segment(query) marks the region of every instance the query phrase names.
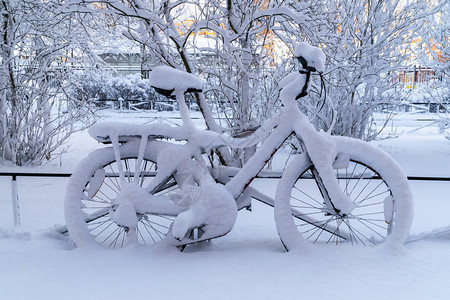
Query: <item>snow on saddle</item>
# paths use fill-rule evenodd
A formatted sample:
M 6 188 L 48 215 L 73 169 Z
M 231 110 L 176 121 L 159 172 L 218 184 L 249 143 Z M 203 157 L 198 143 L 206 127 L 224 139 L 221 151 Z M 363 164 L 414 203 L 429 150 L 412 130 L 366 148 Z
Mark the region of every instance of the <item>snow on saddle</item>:
M 202 83 L 200 79 L 194 75 L 171 67 L 165 66 L 160 66 L 153 69 L 150 73 L 149 78 L 149 82 L 152 87 L 159 93 L 167 97 L 171 98 L 175 98 L 178 91 L 183 91 L 183 93 L 194 92 L 202 92 Z

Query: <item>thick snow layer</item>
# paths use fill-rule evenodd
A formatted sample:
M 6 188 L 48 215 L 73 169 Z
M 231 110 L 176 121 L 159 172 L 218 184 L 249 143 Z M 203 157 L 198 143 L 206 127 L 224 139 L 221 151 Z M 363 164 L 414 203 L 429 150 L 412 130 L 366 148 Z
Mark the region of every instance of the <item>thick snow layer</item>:
M 71 249 L 69 243 L 42 235 L 23 236 L 0 232 L 0 290 L 4 299 L 78 299 L 82 298 L 105 299 L 143 298 L 160 299 L 298 299 L 300 293 L 304 299 L 446 299 L 450 291 L 447 281 L 450 275 L 450 271 L 447 267 L 450 263 L 450 241 L 443 239 L 422 241 L 407 245 L 406 250 L 396 254 L 388 253 L 381 249 L 345 248 L 316 248 L 312 251 L 301 253 L 285 253 L 278 239 L 272 219 L 271 210 L 257 203 L 253 208 L 254 212 L 242 212 L 233 231 L 226 236 L 205 244 L 189 247 L 182 253 L 173 250 L 139 247 L 130 247 L 119 251 Z M 121 284 L 112 284 L 119 279 Z
M 212 237 L 225 234 L 231 230 L 235 222 L 237 215 L 237 209 L 235 200 L 232 196 L 223 186 L 212 183 L 205 183 L 199 187 L 199 193 L 197 201 L 187 210 L 178 215 L 173 224 L 172 232 L 174 237 L 179 240 L 183 239 L 188 232 L 189 229 L 200 227 L 205 231 L 205 235 Z
M 292 73 L 288 75 L 282 79 L 281 83 L 283 87 L 281 91 L 280 92 L 280 99 L 284 105 L 287 101 L 291 101 L 297 97 L 302 91 L 305 84 L 305 76 L 297 72 L 298 73 Z
M 296 47 L 294 51 L 294 55 L 297 57 L 301 56 L 308 62 L 308 66 L 310 66 L 315 67 L 317 71 L 322 72 L 324 71 L 325 67 L 325 63 L 326 57 L 322 50 L 320 48 L 314 47 L 308 44 L 308 43 L 300 42 Z
M 312 247 L 306 252 L 286 253 L 279 239 L 273 218 L 273 209 L 258 202 L 253 203 L 252 212 L 239 211 L 234 229 L 225 236 L 207 243 L 187 247 L 182 254 L 175 249 L 132 246 L 115 252 L 102 249 L 74 249 L 69 241 L 48 232 L 55 224 L 64 224 L 63 201 L 67 178 L 47 178 L 19 177 L 17 181 L 21 213 L 22 231 L 14 230 L 10 197 L 10 178 L 0 177 L 0 207 L 0 298 L 5 299 L 118 299 L 131 298 L 168 299 L 297 299 L 301 297 L 305 299 L 447 299 L 450 292 L 448 281 L 450 277 L 450 221 L 448 217 L 450 186 L 447 182 L 410 182 L 415 200 L 415 216 L 411 235 L 416 241 L 405 244 L 405 250 L 392 254 L 382 248 Z M 391 153 L 408 175 L 450 176 L 450 142 L 442 135 L 437 135 L 437 128 L 432 128 L 423 134 L 419 131 L 391 140 L 378 141 L 372 143 Z M 73 136 L 71 152 L 62 156 L 62 167 L 57 160 L 39 170 L 47 171 L 72 171 L 75 164 L 91 150 L 101 146 L 84 132 Z M 113 112 L 110 116 L 114 121 L 147 122 L 152 120 L 148 113 L 129 114 Z M 251 185 L 269 195 L 274 195 L 277 183 L 277 179 L 257 179 Z
M 155 68 L 150 72 L 149 81 L 150 85 L 156 87 L 167 90 L 180 90 L 184 91 L 189 88 L 198 89 L 202 89 L 202 83 L 200 79 L 194 75 L 189 73 L 185 72 L 166 66 L 160 66 Z

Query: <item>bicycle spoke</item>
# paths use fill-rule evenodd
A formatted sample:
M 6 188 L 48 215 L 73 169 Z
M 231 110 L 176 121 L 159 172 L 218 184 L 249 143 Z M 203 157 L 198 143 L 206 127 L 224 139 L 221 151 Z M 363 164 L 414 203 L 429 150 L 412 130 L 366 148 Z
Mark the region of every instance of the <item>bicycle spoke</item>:
M 118 179 L 119 175 L 118 173 L 117 176 L 111 176 L 107 175 L 108 178 L 110 178 L 111 182 L 115 185 L 118 191 L 120 191 L 120 187 L 121 185 Z M 110 168 L 113 175 L 117 174 L 116 173 L 113 169 L 111 165 L 109 165 L 109 169 Z M 114 180 L 114 181 L 111 179 L 112 177 Z
M 384 238 L 384 236 L 374 229 L 363 222 L 361 222 L 363 221 L 359 219 L 355 219 L 358 221 L 363 225 L 369 229 L 371 231 L 382 238 L 383 240 Z
M 163 239 L 166 233 L 159 230 L 155 228 L 152 224 L 148 222 L 148 226 L 154 231 L 161 240 Z
M 143 186 L 145 181 L 147 177 L 143 174 L 146 173 L 150 172 L 153 168 L 154 164 L 155 165 L 152 161 L 150 166 L 147 170 L 148 161 L 146 160 L 145 159 L 144 168 L 143 166 L 143 171 L 144 171 L 141 177 L 141 179 L 139 184 L 142 188 Z
M 143 225 L 148 234 L 154 243 L 156 243 L 156 241 L 153 236 L 148 229 L 147 225 L 143 222 L 142 223 Z
M 103 204 L 107 204 L 109 205 L 110 203 L 104 200 L 99 199 L 101 200 L 99 201 L 95 200 L 91 198 L 81 198 L 81 201 L 85 201 L 97 203 Z
M 150 224 L 159 226 L 164 228 L 168 230 L 169 230 L 170 227 L 168 226 L 166 226 L 162 224 L 157 223 L 153 221 L 148 220 L 144 220 L 149 223 L 150 226 Z
M 358 243 L 358 238 L 352 229 L 352 228 L 347 225 L 348 224 L 344 222 L 348 227 L 349 231 L 350 239 L 352 245 L 355 243 L 353 242 Z M 365 243 L 363 242 L 362 242 L 363 244 Z
M 348 168 L 346 168 L 346 184 L 345 193 L 349 192 L 348 191 L 348 187 L 350 183 L 350 178 L 353 178 L 355 170 L 356 170 L 357 166 L 357 164 L 354 164 L 354 166 L 349 179 L 348 175 L 347 177 L 347 172 Z M 351 195 L 351 192 L 350 193 Z
M 383 201 L 379 201 L 381 202 L 372 203 L 370 204 L 360 205 L 356 206 L 359 208 L 372 206 L 377 205 L 381 205 L 385 202 Z
M 298 188 L 294 185 L 293 188 L 294 188 L 309 198 L 321 206 L 323 205 L 317 200 L 303 191 Z M 292 195 L 291 197 L 293 197 Z
M 375 189 L 364 198 L 360 201 L 358 202 L 354 202 L 359 205 L 360 204 L 365 201 L 381 195 L 385 193 L 389 193 L 390 192 L 389 189 L 380 193 L 373 195 L 371 195 L 372 193 L 382 185 L 382 183 L 380 183 Z
M 98 190 L 97 194 L 96 192 L 96 198 L 97 196 L 100 200 L 101 199 L 106 202 L 111 202 L 112 199 L 106 194 L 101 190 Z M 98 193 L 99 191 L 103 196 L 109 200 L 109 201 L 106 200 L 97 195 Z
M 107 229 L 113 225 L 115 223 L 112 221 L 111 220 L 110 224 L 97 234 L 94 236 L 97 237 L 101 234 Z
M 319 225 L 317 225 L 323 223 L 323 221 L 313 221 L 315 222 L 310 221 L 306 221 L 302 219 L 301 220 L 306 223 L 299 224 L 295 225 L 298 227 L 307 226 L 313 225 L 315 227 L 319 227 Z
M 363 178 L 365 173 L 368 168 L 369 167 L 365 167 L 365 168 L 361 175 L 353 187 L 353 188 L 350 192 L 349 194 L 353 194 L 353 190 L 354 191 L 356 187 L 362 179 Z M 357 165 L 355 163 L 355 169 Z
M 107 176 L 104 181 L 103 184 L 105 184 L 114 194 L 115 192 L 115 195 L 119 194 L 119 190 L 118 189 L 115 185 L 115 184 L 110 177 Z M 108 183 L 106 179 L 107 179 L 111 182 L 112 186 L 109 184 Z
M 366 245 L 359 235 L 357 235 L 353 227 L 351 227 L 349 223 L 345 221 L 343 221 L 347 226 L 350 234 L 355 238 L 351 240 L 353 240 L 357 243 L 358 243 L 358 239 L 363 245 Z M 353 242 L 352 243 L 353 245 Z
M 320 208 L 312 206 L 307 206 L 295 205 L 291 205 L 291 207 L 296 208 L 300 208 L 309 209 L 313 208 L 320 209 Z
M 327 220 L 322 224 L 323 225 L 317 227 L 316 229 L 315 227 L 315 230 L 311 235 L 306 238 L 309 239 L 314 235 L 314 234 L 320 230 L 322 230 L 323 232 L 323 230 L 329 222 L 331 222 L 332 219 L 331 218 Z
M 126 232 L 125 229 L 122 236 L 121 247 L 122 249 L 124 246 L 124 244 L 126 236 Z
M 369 229 L 376 234 L 380 236 L 380 237 L 384 239 L 384 236 L 377 231 L 375 230 L 374 229 L 363 222 L 361 222 L 363 221 L 359 219 L 355 219 L 358 221 L 363 225 Z
M 311 213 L 307 213 L 295 214 L 295 215 L 300 217 L 302 216 L 315 215 L 319 214 L 323 214 L 323 212 L 309 212 Z
M 382 223 L 386 224 L 384 220 L 373 220 L 369 219 L 355 218 L 357 220 L 361 222 L 364 221 L 373 225 L 374 226 L 381 228 L 379 229 L 387 230 L 387 226 L 382 226 L 378 224 L 374 223 L 375 222 L 384 222 Z
M 110 243 L 109 247 L 113 247 L 115 248 L 117 244 L 117 242 L 122 233 L 121 231 L 125 229 L 121 228 L 120 229 L 120 230 L 118 234 L 114 240 Z
M 335 241 L 336 239 L 336 244 L 338 244 L 338 239 L 337 234 L 339 234 L 339 228 L 342 223 L 341 219 L 336 221 L 337 225 L 336 230 L 335 230 L 332 235 L 331 233 L 329 240 L 328 238 L 327 245 L 331 240 L 333 244 L 334 239 Z
M 112 220 L 108 219 L 105 221 L 101 221 L 97 223 L 98 222 L 93 223 L 89 223 L 89 225 L 95 225 L 99 224 L 99 225 L 91 229 L 91 231 L 93 231 L 98 228 L 110 221 Z
M 136 228 L 138 235 L 139 236 L 140 236 L 145 246 L 147 244 L 144 237 L 143 236 L 140 230 L 138 229 L 140 228 Z
M 371 178 L 361 190 L 357 196 L 352 200 L 355 202 L 356 202 L 356 201 L 361 195 L 368 186 L 372 181 L 372 180 Z
M 109 204 L 111 202 L 111 199 L 109 199 L 110 201 L 109 201 L 105 199 L 104 199 L 98 195 L 93 196 L 101 201 L 96 201 L 99 203 L 105 203 Z M 87 198 L 86 201 L 88 201 Z
M 132 181 L 132 177 L 130 168 L 131 168 L 129 164 L 129 159 L 124 159 L 125 170 L 127 175 L 126 176 L 128 183 L 131 183 Z
M 119 231 L 120 234 L 120 227 L 119 227 L 117 228 L 108 236 L 101 242 L 102 244 L 106 242 L 105 241 L 109 239 L 115 232 Z
M 320 210 L 322 207 L 322 205 L 319 207 L 313 205 L 307 202 L 293 196 L 291 196 L 291 199 L 293 199 L 297 201 L 307 205 L 310 206 L 307 208 L 312 208 Z
M 380 212 L 373 212 L 369 213 L 355 214 L 352 216 L 358 216 L 356 217 L 371 215 L 384 214 L 384 212 L 382 211 Z
M 376 245 L 376 243 L 372 240 L 370 239 L 358 230 L 353 227 L 352 226 L 352 230 L 356 232 L 361 236 L 365 238 L 366 240 L 370 242 L 374 245 Z M 363 242 L 361 238 L 360 237 L 361 242 Z M 365 245 L 364 242 L 363 244 Z M 350 226 L 349 224 L 348 226 Z

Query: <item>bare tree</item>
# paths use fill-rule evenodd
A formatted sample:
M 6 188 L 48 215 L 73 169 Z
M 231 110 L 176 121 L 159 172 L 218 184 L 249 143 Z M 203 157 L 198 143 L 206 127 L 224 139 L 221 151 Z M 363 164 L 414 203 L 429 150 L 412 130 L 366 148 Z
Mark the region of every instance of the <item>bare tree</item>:
M 206 109 L 207 101 L 197 94 L 197 102 L 205 118 L 208 128 L 215 131 L 229 130 L 231 134 L 236 134 L 253 127 L 259 123 L 256 117 L 269 115 L 273 110 L 274 101 L 277 97 L 278 87 L 276 83 L 286 72 L 280 72 L 279 62 L 292 55 L 290 52 L 295 41 L 304 40 L 307 35 L 315 34 L 311 22 L 318 23 L 320 18 L 312 16 L 311 9 L 322 0 L 308 1 L 285 1 L 273 0 L 239 1 L 233 0 L 157 1 L 143 0 L 79 1 L 73 0 L 70 6 L 77 10 L 89 10 L 93 13 L 101 13 L 112 16 L 121 27 L 125 36 L 141 45 L 143 61 L 167 65 L 203 76 L 209 84 L 205 93 L 210 103 L 220 110 L 225 119 L 225 124 L 218 125 Z M 249 149 L 247 153 L 237 150 L 233 156 L 244 162 L 253 151 Z M 262 85 L 270 80 L 274 84 Z M 313 36 L 309 40 L 317 40 Z
M 331 130 L 333 134 L 345 135 L 365 139 L 372 139 L 378 134 L 371 129 L 373 110 L 381 103 L 398 101 L 392 82 L 392 74 L 407 61 L 413 50 L 409 42 L 417 36 L 425 17 L 434 13 L 436 7 L 425 1 L 375 0 L 356 1 L 344 0 L 272 0 L 241 1 L 233 0 L 220 1 L 214 0 L 165 0 L 161 1 L 141 0 L 113 0 L 105 1 L 83 0 L 69 0 L 64 3 L 69 11 L 80 11 L 104 15 L 127 38 L 141 45 L 141 52 L 144 68 L 150 68 L 150 64 L 164 64 L 202 76 L 207 80 L 206 99 L 197 94 L 197 102 L 204 115 L 208 128 L 215 131 L 229 130 L 233 134 L 247 130 L 259 123 L 258 116 L 266 117 L 274 111 L 278 90 L 277 81 L 295 66 L 291 51 L 295 42 L 304 41 L 321 46 L 328 58 L 327 72 L 325 76 L 327 96 L 332 101 L 322 104 L 323 98 L 316 97 L 320 94 L 320 81 L 316 77 L 317 89 L 312 89 L 310 99 L 301 100 L 305 110 L 315 117 L 314 121 L 318 129 Z M 225 117 L 225 124 L 217 124 L 206 108 L 209 101 Z M 253 151 L 248 149 L 248 155 L 241 151 L 233 153 L 243 163 Z M 223 152 L 225 161 L 231 162 Z
M 85 54 L 88 46 L 84 39 L 76 40 L 75 26 L 79 29 L 80 19 L 75 19 L 73 15 L 62 14 L 59 1 L 47 1 L 31 0 L 17 1 L 3 0 L 0 2 L 1 22 L 0 35 L 1 39 L 0 50 L 0 162 L 8 162 L 18 165 L 30 165 L 39 164 L 52 158 L 52 154 L 64 143 L 75 129 L 73 124 L 77 120 L 86 120 L 90 117 L 89 107 L 66 97 L 66 91 L 70 84 L 70 76 L 74 66 L 80 66 L 80 60 Z

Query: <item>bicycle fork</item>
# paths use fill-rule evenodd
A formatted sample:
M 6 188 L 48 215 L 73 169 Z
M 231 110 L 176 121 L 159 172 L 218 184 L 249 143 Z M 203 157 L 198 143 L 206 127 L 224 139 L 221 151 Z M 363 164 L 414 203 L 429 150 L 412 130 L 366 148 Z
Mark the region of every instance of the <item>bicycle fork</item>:
M 313 125 L 308 121 L 306 116 L 302 114 L 298 120 L 295 127 L 295 132 L 302 142 L 310 159 L 313 164 L 313 175 L 315 179 L 324 200 L 324 212 L 330 214 L 345 216 L 351 214 L 356 205 L 342 190 L 334 174 L 333 165 L 338 157 L 336 146 L 328 133 L 322 132 L 317 132 Z M 349 163 L 346 161 L 342 161 L 341 163 Z

